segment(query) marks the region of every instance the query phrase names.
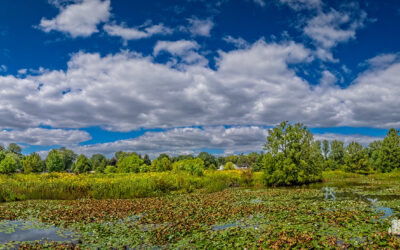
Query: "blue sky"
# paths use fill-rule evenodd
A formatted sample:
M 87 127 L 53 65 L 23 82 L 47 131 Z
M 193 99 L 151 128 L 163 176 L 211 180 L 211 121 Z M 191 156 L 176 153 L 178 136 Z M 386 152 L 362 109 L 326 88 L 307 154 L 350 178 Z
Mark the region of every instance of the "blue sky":
M 88 155 L 99 152 L 109 155 L 118 150 L 133 151 L 154 156 L 160 153 L 185 154 L 207 151 L 220 154 L 260 151 L 268 133 L 267 129 L 284 120 L 303 123 L 310 127 L 316 139 L 358 140 L 365 145 L 374 140 L 382 138 L 390 127 L 399 127 L 400 121 L 400 32 L 400 3 L 396 1 L 249 0 L 229 0 L 211 1 L 195 0 L 177 1 L 67 0 L 2 0 L 0 6 L 0 145 L 16 142 L 24 146 L 24 153 L 39 151 L 44 154 L 51 148 L 64 146 Z

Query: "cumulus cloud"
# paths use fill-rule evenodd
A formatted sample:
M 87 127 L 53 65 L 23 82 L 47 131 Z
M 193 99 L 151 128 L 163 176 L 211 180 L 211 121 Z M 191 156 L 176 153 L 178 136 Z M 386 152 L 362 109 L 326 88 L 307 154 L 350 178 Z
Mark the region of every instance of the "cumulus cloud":
M 80 1 L 73 1 L 73 4 L 69 1 L 51 1 L 61 12 L 55 17 L 51 19 L 42 18 L 38 27 L 46 32 L 54 31 L 58 31 L 69 34 L 72 37 L 87 37 L 98 31 L 97 27 L 99 23 L 105 22 L 109 19 L 111 7 L 110 4 L 110 0 L 84 0 Z
M 153 54 L 156 56 L 162 52 L 166 52 L 172 55 L 176 60 L 176 56 L 177 57 L 181 58 L 183 62 L 188 64 L 207 65 L 208 61 L 204 56 L 200 55 L 197 51 L 201 46 L 195 41 L 183 40 L 179 40 L 177 41 L 158 41 L 153 50 Z
M 214 26 L 214 22 L 210 19 L 204 19 L 204 20 L 196 18 L 190 18 L 188 19 L 189 25 L 187 28 L 183 28 L 183 29 L 188 31 L 194 36 L 202 36 L 209 37 L 212 29 Z
M 83 131 L 75 130 L 49 129 L 39 128 L 31 128 L 24 130 L 0 130 L 0 143 L 3 145 L 7 145 L 10 143 L 21 143 L 25 144 L 46 146 L 55 145 L 62 145 L 66 146 L 70 145 L 74 145 L 84 141 L 90 140 L 91 136 L 87 132 Z
M 111 36 L 114 36 L 121 37 L 125 43 L 130 40 L 136 40 L 141 39 L 148 38 L 155 35 L 168 35 L 173 33 L 172 29 L 167 27 L 160 23 L 161 24 L 154 25 L 150 25 L 146 24 L 141 27 L 137 28 L 130 28 L 123 24 L 119 25 L 115 24 L 108 24 L 104 25 L 103 29 Z
M 332 9 L 327 13 L 321 12 L 316 16 L 309 20 L 304 28 L 304 33 L 308 36 L 321 48 L 328 51 L 339 43 L 346 42 L 350 40 L 355 38 L 356 30 L 363 27 L 367 16 L 366 12 L 360 10 L 359 13 L 355 13 L 339 11 Z
M 98 53 L 77 53 L 71 59 L 66 70 L 43 70 L 35 74 L 28 74 L 21 78 L 14 76 L 0 76 L 0 128 L 21 129 L 36 127 L 42 124 L 57 128 L 77 128 L 93 126 L 100 126 L 109 130 L 128 131 L 140 128 L 166 128 L 197 125 L 207 126 L 214 125 L 275 125 L 283 120 L 300 121 L 312 127 L 347 126 L 400 127 L 399 96 L 400 63 L 395 61 L 384 67 L 371 67 L 357 77 L 348 88 L 340 88 L 333 84 L 337 78 L 329 71 L 324 71 L 320 86 L 313 86 L 296 74 L 296 67 L 313 61 L 312 52 L 300 44 L 292 42 L 270 43 L 261 40 L 246 48 L 224 52 L 220 51 L 215 69 L 196 64 L 180 68 L 154 62 L 154 58 L 126 51 L 101 57 Z M 197 48 L 196 43 L 185 41 L 178 43 L 169 43 L 159 44 L 155 54 L 165 51 L 178 55 L 183 51 Z
M 343 4 L 336 9 L 327 7 L 321 0 L 279 0 L 280 4 L 287 5 L 300 14 L 300 19 L 298 27 L 302 30 L 305 35 L 311 39 L 315 47 L 314 55 L 325 61 L 338 62 L 332 54 L 331 50 L 339 44 L 347 42 L 356 38 L 356 31 L 364 27 L 367 20 L 367 13 L 359 7 L 358 2 L 350 2 L 346 4 Z
M 142 154 L 148 154 L 153 157 L 155 157 L 162 153 L 167 153 L 171 155 L 190 154 L 196 154 L 207 148 L 238 153 L 254 151 L 261 151 L 268 135 L 268 130 L 264 128 L 255 126 L 238 126 L 227 128 L 220 126 L 215 127 L 195 128 L 188 127 L 184 128 L 176 128 L 161 132 L 148 132 L 142 136 L 132 139 L 115 141 L 115 142 L 74 147 L 74 151 L 88 155 L 91 155 L 99 152 L 110 156 L 119 150 L 135 152 Z

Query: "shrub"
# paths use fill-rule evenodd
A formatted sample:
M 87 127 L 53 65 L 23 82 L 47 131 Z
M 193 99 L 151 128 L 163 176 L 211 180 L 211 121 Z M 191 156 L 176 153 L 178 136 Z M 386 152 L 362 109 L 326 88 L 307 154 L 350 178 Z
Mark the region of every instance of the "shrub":
M 231 162 L 227 162 L 224 166 L 224 170 L 234 170 L 235 168 L 234 169 L 234 164 Z

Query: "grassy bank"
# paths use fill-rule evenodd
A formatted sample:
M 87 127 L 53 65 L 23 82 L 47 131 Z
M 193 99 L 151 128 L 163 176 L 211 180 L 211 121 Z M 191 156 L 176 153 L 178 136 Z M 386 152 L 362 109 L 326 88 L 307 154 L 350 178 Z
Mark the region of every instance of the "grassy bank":
M 206 171 L 204 175 L 200 177 L 191 175 L 184 171 L 180 172 L 145 173 L 139 174 L 132 173 L 128 174 L 80 174 L 80 175 L 64 173 L 40 174 L 24 174 L 0 175 L 0 201 L 9 201 L 39 199 L 46 199 L 69 200 L 85 198 L 102 199 L 110 199 L 151 197 L 160 196 L 173 193 L 189 193 L 199 190 L 206 192 L 213 192 L 222 190 L 228 187 L 246 187 L 255 185 L 260 186 L 262 182 L 261 173 L 249 174 L 251 173 L 235 170 L 229 171 Z

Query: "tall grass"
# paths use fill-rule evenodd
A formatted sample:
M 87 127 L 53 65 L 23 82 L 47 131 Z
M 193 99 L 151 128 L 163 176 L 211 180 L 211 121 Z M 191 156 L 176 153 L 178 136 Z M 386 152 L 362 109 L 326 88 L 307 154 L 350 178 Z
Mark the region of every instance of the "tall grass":
M 80 174 L 80 175 L 64 173 L 38 174 L 26 174 L 0 175 L 0 201 L 9 201 L 39 199 L 76 199 L 85 198 L 104 199 L 148 197 L 157 196 L 174 193 L 189 193 L 198 190 L 206 192 L 213 192 L 222 190 L 228 187 L 249 186 L 256 184 L 261 184 L 261 178 L 254 178 L 245 174 L 241 171 L 233 170 L 231 171 L 205 171 L 205 175 L 200 177 L 191 175 L 185 171 L 179 172 L 144 173 L 138 174 L 134 173 L 124 174 Z

